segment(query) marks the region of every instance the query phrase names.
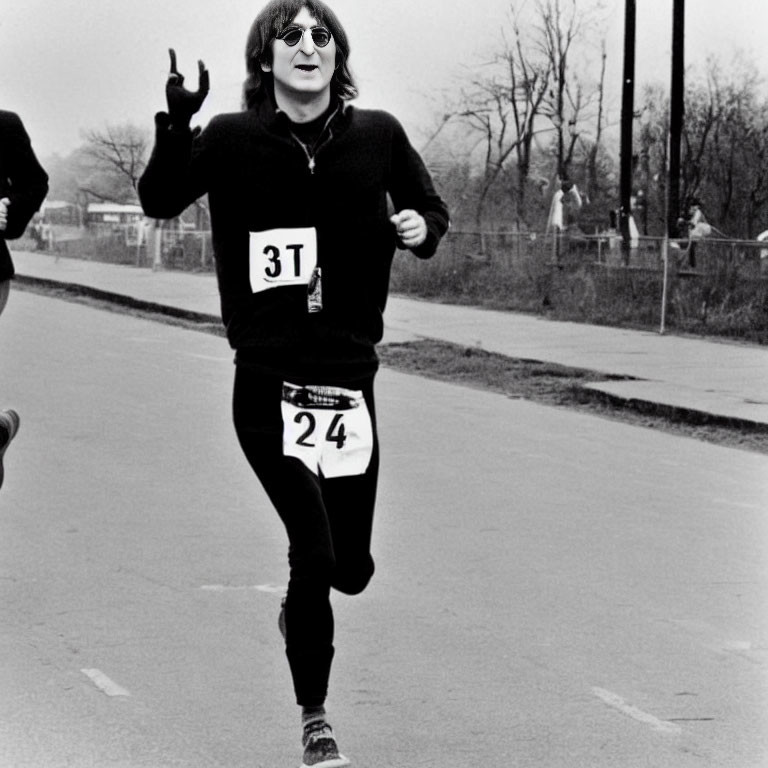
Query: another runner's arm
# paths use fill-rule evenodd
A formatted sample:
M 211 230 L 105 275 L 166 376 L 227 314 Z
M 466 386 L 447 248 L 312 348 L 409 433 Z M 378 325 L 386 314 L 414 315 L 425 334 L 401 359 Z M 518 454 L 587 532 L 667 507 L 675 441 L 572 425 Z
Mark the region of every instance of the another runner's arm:
M 30 140 L 19 117 L 11 113 L 8 118 L 14 122 L 12 134 L 14 140 L 11 146 L 6 148 L 9 168 L 8 179 L 2 179 L 2 197 L 8 200 L 7 207 L 7 222 L 2 234 L 5 239 L 13 239 L 21 237 L 33 215 L 40 207 L 48 191 L 48 176 L 39 163 L 33 151 Z
M 426 237 L 422 243 L 409 249 L 419 258 L 427 259 L 433 256 L 442 237 L 450 225 L 449 210 L 435 188 L 430 175 L 422 159 L 410 143 L 401 125 L 393 119 L 393 129 L 391 163 L 390 192 L 396 211 L 413 210 L 422 216 L 426 225 Z
M 152 155 L 138 185 L 139 197 L 146 216 L 160 219 L 173 218 L 206 193 L 204 166 L 204 142 L 199 136 L 199 130 L 191 131 L 190 126 L 191 118 L 200 108 L 209 90 L 209 76 L 202 61 L 198 62 L 199 74 L 198 91 L 192 92 L 184 88 L 184 77 L 177 71 L 175 51 L 170 49 L 170 71 L 166 84 L 166 96 L 169 112 L 158 112 L 155 117 L 156 136 Z

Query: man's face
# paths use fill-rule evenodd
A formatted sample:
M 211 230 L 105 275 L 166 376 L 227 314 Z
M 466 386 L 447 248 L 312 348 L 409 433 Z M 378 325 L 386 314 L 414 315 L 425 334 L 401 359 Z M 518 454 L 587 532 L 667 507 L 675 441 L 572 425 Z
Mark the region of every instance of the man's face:
M 291 47 L 284 40 L 276 39 L 272 42 L 272 64 L 262 63 L 262 70 L 272 72 L 275 92 L 288 98 L 300 98 L 312 95 L 320 95 L 330 91 L 330 85 L 336 65 L 336 44 L 332 37 L 325 47 L 320 47 L 315 44 L 310 33 L 306 31 L 299 43 Z M 307 31 L 320 24 L 305 7 L 300 10 L 290 25 Z

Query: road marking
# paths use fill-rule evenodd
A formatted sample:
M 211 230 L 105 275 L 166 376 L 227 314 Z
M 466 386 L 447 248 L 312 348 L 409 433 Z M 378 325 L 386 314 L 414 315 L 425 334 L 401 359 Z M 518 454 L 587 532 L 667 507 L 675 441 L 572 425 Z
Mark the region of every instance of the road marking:
M 592 690 L 594 694 L 609 706 L 617 710 L 623 714 L 637 721 L 650 726 L 654 730 L 667 733 L 679 733 L 682 731 L 681 727 L 672 722 L 659 719 L 652 715 L 643 711 L 628 703 L 618 695 L 607 690 L 597 687 L 593 687 Z
M 262 585 L 204 585 L 199 588 L 205 591 L 220 592 L 228 591 L 251 590 L 274 594 L 280 594 L 285 592 L 287 588 L 285 585 L 267 584 Z
M 130 696 L 129 692 L 120 686 L 98 669 L 82 669 L 81 672 L 87 676 L 102 692 L 111 697 L 124 696 Z
M 192 353 L 186 353 L 185 352 L 186 356 L 201 360 L 217 362 L 229 363 L 232 361 L 232 357 L 226 357 L 209 355 Z

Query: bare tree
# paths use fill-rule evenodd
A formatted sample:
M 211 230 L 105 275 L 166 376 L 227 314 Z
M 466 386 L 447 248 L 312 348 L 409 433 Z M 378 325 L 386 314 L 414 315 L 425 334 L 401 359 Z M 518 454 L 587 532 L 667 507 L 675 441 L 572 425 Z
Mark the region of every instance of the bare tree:
M 528 36 L 516 11 L 511 8 L 511 42 L 502 30 L 503 50 L 484 66 L 481 76 L 474 76 L 461 95 L 461 102 L 452 114 L 470 128 L 470 133 L 475 137 L 474 152 L 480 150 L 482 157 L 475 206 L 475 223 L 479 228 L 482 224 L 486 203 L 492 191 L 503 180 L 515 204 L 515 216 L 519 227 L 526 223 L 526 192 L 531 172 L 534 138 L 542 129 L 540 118 L 542 106 L 549 86 L 550 68 L 548 60 L 539 56 L 526 43 Z
M 697 195 L 705 195 L 710 201 L 717 220 L 721 227 L 735 231 L 741 230 L 741 236 L 754 237 L 755 222 L 764 212 L 768 197 L 768 105 L 759 102 L 757 95 L 761 86 L 752 64 L 737 61 L 737 69 L 726 80 L 718 62 L 712 58 L 708 63 L 706 113 L 714 115 L 711 130 L 699 141 L 702 146 L 709 137 L 703 150 L 691 159 L 691 176 L 699 185 L 693 188 Z M 744 226 L 734 228 L 737 222 Z
M 517 170 L 516 209 L 518 225 L 526 219 L 527 186 L 531 172 L 532 152 L 538 121 L 549 86 L 552 69 L 550 59 L 536 60 L 525 52 L 519 17 L 513 11 L 513 22 L 514 44 L 506 47 L 504 58 L 509 74 L 510 100 L 515 129 L 518 140 L 515 146 L 517 161 Z
M 558 176 L 563 179 L 568 178 L 575 147 L 579 137 L 579 122 L 585 99 L 582 84 L 570 64 L 572 46 L 581 33 L 582 17 L 577 10 L 575 0 L 547 0 L 538 3 L 539 17 L 537 45 L 549 64 L 551 75 L 551 84 L 545 103 L 544 112 L 551 122 L 555 132 L 555 146 Z
M 588 201 L 596 199 L 598 195 L 600 174 L 598 167 L 598 161 L 602 143 L 605 120 L 605 82 L 607 59 L 605 39 L 601 44 L 601 63 L 597 97 L 597 115 L 595 125 L 594 138 L 590 141 L 583 137 L 582 142 L 586 150 L 585 179 L 584 186 Z
M 132 202 L 137 199 L 135 188 L 146 164 L 149 147 L 149 137 L 147 131 L 130 124 L 106 126 L 103 130 L 89 130 L 84 133 L 85 143 L 83 147 L 83 156 L 89 160 L 89 172 L 80 181 L 81 191 L 98 199 L 121 203 Z
M 456 115 L 468 124 L 478 137 L 477 146 L 482 147 L 482 170 L 475 210 L 475 224 L 481 227 L 485 203 L 490 191 L 504 170 L 506 162 L 517 146 L 519 138 L 515 131 L 507 86 L 498 82 L 494 79 L 484 80 L 476 80 L 472 84 L 474 90 L 471 96 L 466 97 L 465 108 Z
M 736 58 L 734 69 L 726 70 L 715 58 L 708 61 L 704 77 L 697 80 L 690 78 L 687 89 L 681 169 L 681 199 L 688 202 L 698 199 L 711 224 L 721 233 L 736 237 L 753 237 L 768 224 L 768 102 L 762 95 L 762 84 L 752 63 Z M 666 163 L 666 139 L 668 132 L 668 104 L 659 89 L 650 89 L 644 93 L 644 120 L 640 135 L 640 155 L 648 165 L 648 179 L 657 181 L 649 190 L 649 200 L 657 210 L 663 205 Z M 653 224 L 656 231 L 661 220 L 654 215 Z

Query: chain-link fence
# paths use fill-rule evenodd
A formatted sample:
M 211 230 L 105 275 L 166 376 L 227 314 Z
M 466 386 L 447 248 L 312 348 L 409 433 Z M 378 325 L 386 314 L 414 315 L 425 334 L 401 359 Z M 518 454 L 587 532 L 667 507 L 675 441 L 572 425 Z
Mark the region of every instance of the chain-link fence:
M 672 241 L 666 249 L 662 238 L 642 238 L 625 251 L 617 234 L 591 236 L 464 232 L 451 231 L 444 239 L 435 259 L 426 263 L 399 253 L 392 270 L 392 290 L 422 297 L 504 309 L 538 313 L 564 320 L 722 335 L 768 343 L 768 247 L 758 242 L 724 240 Z
M 152 222 L 141 221 L 134 223 L 95 228 L 83 227 L 49 226 L 44 230 L 27 234 L 34 239 L 36 249 L 49 251 L 61 256 L 68 256 L 111 263 L 158 269 L 176 269 L 188 271 L 209 271 L 213 269 L 213 251 L 210 231 L 192 229 L 176 226 L 158 226 Z

